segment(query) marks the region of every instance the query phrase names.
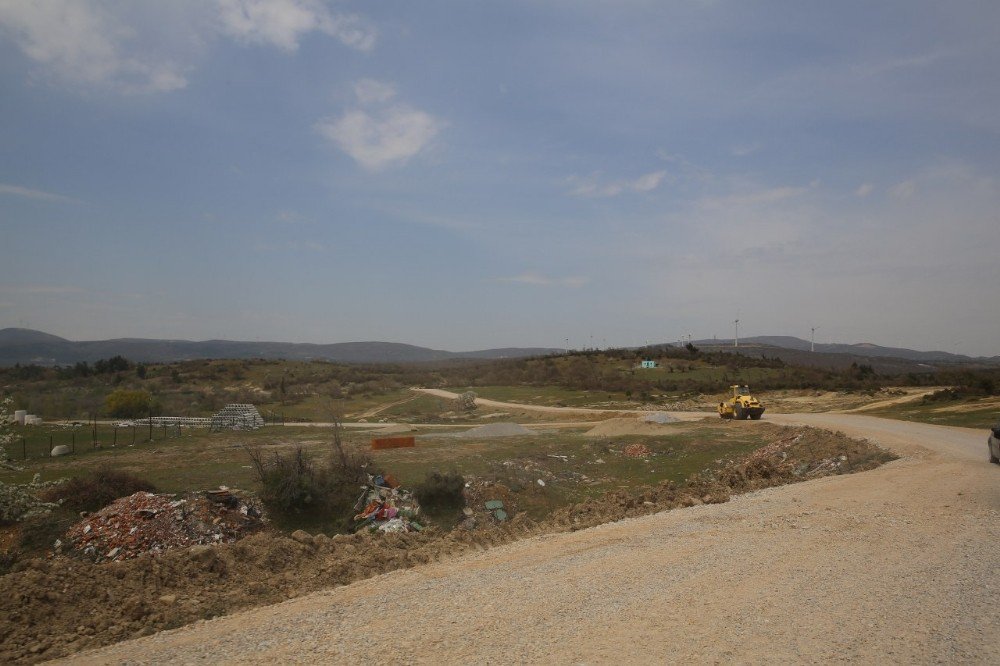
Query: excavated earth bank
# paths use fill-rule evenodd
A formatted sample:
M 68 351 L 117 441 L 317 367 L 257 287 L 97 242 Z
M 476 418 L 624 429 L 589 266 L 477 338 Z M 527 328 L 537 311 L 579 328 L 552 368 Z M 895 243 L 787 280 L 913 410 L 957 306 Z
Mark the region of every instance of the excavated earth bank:
M 759 424 L 772 443 L 710 474 L 693 477 L 683 485 L 665 483 L 650 488 L 616 491 L 597 499 L 559 509 L 539 523 L 518 515 L 507 523 L 470 531 L 429 529 L 420 533 L 308 537 L 298 532 L 295 539 L 269 532 L 257 534 L 232 544 L 196 547 L 124 561 L 95 564 L 61 556 L 29 561 L 23 569 L 0 579 L 0 662 L 33 663 L 256 606 L 262 606 L 323 589 L 539 534 L 577 530 L 609 522 L 697 504 L 726 502 L 734 494 L 831 475 L 872 469 L 895 457 L 869 443 L 813 428 L 797 429 Z

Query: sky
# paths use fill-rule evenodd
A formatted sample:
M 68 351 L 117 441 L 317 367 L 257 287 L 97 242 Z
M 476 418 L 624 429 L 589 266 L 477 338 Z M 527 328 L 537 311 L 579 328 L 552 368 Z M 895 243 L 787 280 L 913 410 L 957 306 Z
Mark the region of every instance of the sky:
M 860 342 L 988 356 L 1000 354 L 1000 39 L 1000 2 L 729 0 L 678 1 L 326 2 L 319 0 L 174 0 L 170 1 L 0 0 L 0 326 L 30 327 L 77 340 L 128 337 L 338 342 L 382 339 L 456 351 L 510 346 L 597 347 L 732 336 L 737 317 L 740 335 L 792 335 L 821 342 Z

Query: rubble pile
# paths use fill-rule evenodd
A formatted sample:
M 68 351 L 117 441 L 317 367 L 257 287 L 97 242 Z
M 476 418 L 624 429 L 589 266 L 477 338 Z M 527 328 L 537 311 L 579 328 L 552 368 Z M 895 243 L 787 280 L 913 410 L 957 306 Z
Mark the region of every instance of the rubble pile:
M 393 532 L 420 532 L 424 527 L 415 520 L 419 513 L 419 505 L 410 491 L 401 488 L 397 480 L 391 474 L 369 477 L 369 481 L 355 505 L 355 510 L 359 512 L 354 517 L 356 531 L 366 530 L 386 533 Z
M 141 492 L 119 499 L 71 527 L 66 536 L 72 548 L 97 561 L 109 560 L 122 561 L 147 553 L 159 554 L 169 549 L 232 542 L 261 529 L 264 523 L 262 511 L 257 502 L 241 493 L 221 487 L 217 490 L 189 494 L 178 499 L 175 495 Z M 62 546 L 57 541 L 57 550 Z
M 632 443 L 625 446 L 622 451 L 623 455 L 632 458 L 648 458 L 652 453 L 651 449 L 643 443 Z

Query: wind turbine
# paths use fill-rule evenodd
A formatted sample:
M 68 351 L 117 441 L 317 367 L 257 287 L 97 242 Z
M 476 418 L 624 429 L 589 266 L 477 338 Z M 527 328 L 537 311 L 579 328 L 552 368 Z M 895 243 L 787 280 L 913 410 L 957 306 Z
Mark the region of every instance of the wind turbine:
M 738 332 L 739 318 L 738 318 L 734 320 L 735 330 L 734 347 L 738 348 Z
M 815 327 L 811 327 L 811 352 L 815 352 L 814 344 L 814 340 L 815 332 L 819 327 L 813 326 Z

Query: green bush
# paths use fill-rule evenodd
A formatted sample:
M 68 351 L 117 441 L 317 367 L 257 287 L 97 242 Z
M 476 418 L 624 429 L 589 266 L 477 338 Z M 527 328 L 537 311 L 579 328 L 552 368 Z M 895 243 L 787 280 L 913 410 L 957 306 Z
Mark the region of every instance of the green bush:
M 433 471 L 426 475 L 424 480 L 415 487 L 414 494 L 421 506 L 431 510 L 442 510 L 459 509 L 463 507 L 465 503 L 464 494 L 465 480 L 463 476 L 456 471 L 445 473 Z
M 149 415 L 153 407 L 152 397 L 147 391 L 119 389 L 109 394 L 105 399 L 105 411 L 108 416 L 120 418 L 136 418 Z
M 325 521 L 339 528 L 346 526 L 353 515 L 353 507 L 359 493 L 359 487 L 366 482 L 371 462 L 366 456 L 347 452 L 340 438 L 340 430 L 335 426 L 334 433 L 333 454 L 329 463 L 323 466 L 309 456 L 301 446 L 289 453 L 275 453 L 267 459 L 259 449 L 247 448 L 261 488 L 259 495 L 268 510 L 280 516 L 305 517 L 313 522 Z
M 134 475 L 104 466 L 85 476 L 75 477 L 46 491 L 44 497 L 50 501 L 62 500 L 62 505 L 76 511 L 97 511 L 119 498 L 128 496 L 140 491 L 156 492 L 156 488 L 151 483 Z

